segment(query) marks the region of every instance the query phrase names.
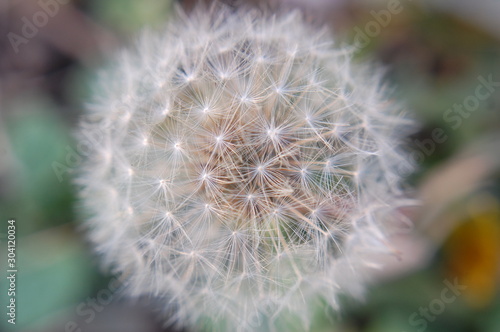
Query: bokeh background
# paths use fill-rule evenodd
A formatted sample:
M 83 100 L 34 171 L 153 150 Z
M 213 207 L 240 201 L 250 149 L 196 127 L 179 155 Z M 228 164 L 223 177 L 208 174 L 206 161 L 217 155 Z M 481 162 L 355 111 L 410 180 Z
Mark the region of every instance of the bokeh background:
M 412 229 L 394 239 L 399 262 L 387 265 L 376 277 L 363 303 L 343 298 L 341 313 L 318 310 L 311 331 L 380 332 L 426 331 L 431 332 L 500 332 L 500 72 L 500 1 L 492 0 L 371 0 L 268 0 L 276 5 L 301 8 L 310 21 L 331 26 L 340 44 L 352 44 L 357 61 L 370 60 L 386 68 L 386 82 L 394 90 L 393 97 L 404 103 L 420 124 L 420 129 L 408 140 L 419 169 L 408 180 L 414 196 L 422 201 L 422 207 L 406 211 L 413 224 Z M 77 148 L 72 133 L 91 93 L 93 74 L 118 49 L 129 44 L 143 27 L 161 28 L 174 12 L 174 2 L 190 10 L 195 1 L 152 0 L 0 0 L 0 249 L 0 331 L 158 332 L 176 330 L 162 325 L 155 319 L 153 302 L 147 299 L 131 301 L 115 293 L 115 280 L 98 268 L 97 260 L 79 228 L 81 220 L 75 209 L 76 198 L 71 179 L 85 153 Z M 17 325 L 7 324 L 6 247 L 7 221 L 13 217 L 17 223 Z

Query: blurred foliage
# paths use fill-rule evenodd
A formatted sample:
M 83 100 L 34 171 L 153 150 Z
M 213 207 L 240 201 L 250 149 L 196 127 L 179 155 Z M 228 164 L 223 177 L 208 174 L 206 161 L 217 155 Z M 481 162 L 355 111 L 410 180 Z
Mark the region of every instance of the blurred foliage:
M 31 220 L 32 222 L 19 222 L 19 235 L 25 235 L 51 227 L 67 223 L 73 220 L 73 215 L 70 208 L 73 204 L 73 193 L 70 187 L 70 179 L 69 174 L 62 174 L 60 182 L 52 166 L 54 162 L 66 163 L 65 158 L 71 146 L 69 128 L 53 111 L 54 105 L 48 100 L 39 96 L 31 96 L 24 101 L 16 101 L 10 106 L 13 111 L 6 120 L 6 132 L 9 138 L 17 172 L 12 174 L 13 178 L 7 179 L 10 184 L 8 194 L 3 201 L 0 217 L 4 219 L 16 217 L 20 220 Z
M 137 32 L 141 28 L 146 27 L 156 27 L 161 26 L 165 22 L 171 11 L 172 7 L 172 1 L 144 0 L 140 1 L 132 0 L 89 0 L 87 4 L 89 10 L 96 19 L 101 23 L 124 35 Z

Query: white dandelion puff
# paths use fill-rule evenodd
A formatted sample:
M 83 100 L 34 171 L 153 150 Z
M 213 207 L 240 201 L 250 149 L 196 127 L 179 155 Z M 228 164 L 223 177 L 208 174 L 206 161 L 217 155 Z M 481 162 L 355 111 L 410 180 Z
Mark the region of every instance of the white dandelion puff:
M 339 293 L 347 293 L 356 296 L 362 294 L 368 269 L 379 266 L 381 256 L 393 254 L 387 237 L 392 233 L 399 208 L 408 202 L 401 189 L 401 165 L 408 163 L 400 145 L 410 122 L 386 95 L 377 72 L 352 63 L 350 50 L 337 46 L 330 35 L 306 24 L 299 13 L 269 14 L 258 11 L 228 9 L 220 7 L 198 8 L 189 16 L 183 14 L 159 36 L 143 35 L 135 51 L 124 52 L 110 71 L 99 80 L 98 94 L 81 125 L 81 136 L 97 138 L 79 176 L 80 195 L 88 217 L 89 237 L 106 266 L 123 278 L 130 294 L 156 296 L 179 325 L 197 326 L 206 318 L 217 321 L 229 331 L 273 330 L 276 322 L 289 314 L 302 323 L 301 330 L 307 330 L 314 301 L 336 307 Z

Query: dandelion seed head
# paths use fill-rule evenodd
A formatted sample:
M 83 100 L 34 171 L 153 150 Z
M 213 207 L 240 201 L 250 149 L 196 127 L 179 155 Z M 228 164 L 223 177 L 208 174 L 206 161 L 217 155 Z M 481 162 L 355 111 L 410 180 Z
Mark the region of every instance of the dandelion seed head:
M 230 9 L 219 7 L 195 9 L 190 16 L 183 14 L 158 36 L 143 35 L 136 51 L 127 51 L 101 81 L 96 104 L 82 122 L 80 137 L 99 137 L 77 178 L 83 204 L 88 214 L 89 236 L 107 267 L 124 278 L 131 294 L 155 296 L 178 325 L 198 325 L 206 317 L 222 323 L 228 331 L 263 331 L 288 315 L 297 317 L 306 330 L 311 317 L 311 303 L 315 301 L 336 307 L 339 294 L 361 295 L 364 288 L 366 272 L 378 264 L 374 256 L 392 255 L 388 239 L 399 210 L 406 202 L 398 169 L 407 159 L 400 145 L 410 123 L 398 105 L 388 99 L 376 71 L 352 63 L 350 51 L 335 46 L 330 35 L 306 24 L 299 13 L 267 14 L 262 12 Z

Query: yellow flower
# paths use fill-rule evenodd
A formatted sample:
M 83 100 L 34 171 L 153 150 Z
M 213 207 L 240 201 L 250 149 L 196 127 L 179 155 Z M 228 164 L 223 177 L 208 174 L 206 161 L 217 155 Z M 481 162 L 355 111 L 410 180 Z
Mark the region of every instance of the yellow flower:
M 445 245 L 445 263 L 449 273 L 458 278 L 462 284 L 466 285 L 467 289 L 464 294 L 468 303 L 475 307 L 485 307 L 493 300 L 497 290 L 497 282 L 499 277 L 500 257 L 500 206 L 499 201 L 490 196 L 481 196 L 481 204 L 484 208 L 479 212 L 471 212 L 463 222 L 450 236 Z M 473 204 L 472 208 L 476 210 L 479 201 Z

